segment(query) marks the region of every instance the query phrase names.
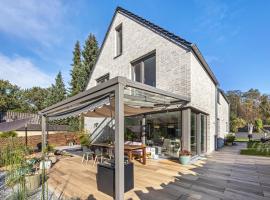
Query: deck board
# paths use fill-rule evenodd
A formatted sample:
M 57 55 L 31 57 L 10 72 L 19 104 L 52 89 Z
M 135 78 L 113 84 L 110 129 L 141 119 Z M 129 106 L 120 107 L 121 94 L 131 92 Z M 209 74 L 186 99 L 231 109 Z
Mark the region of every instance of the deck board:
M 57 195 L 61 194 L 65 198 L 69 198 L 74 197 L 82 199 L 102 199 L 106 200 L 112 199 L 111 197 L 98 191 L 96 184 L 96 176 L 97 170 L 96 166 L 93 166 L 93 161 L 91 161 L 87 164 L 81 164 L 81 157 L 74 156 L 76 157 L 64 158 L 57 162 L 49 172 L 49 187 L 55 191 Z M 137 195 L 148 193 L 151 193 L 148 199 L 175 199 L 181 195 L 181 191 L 176 192 L 176 188 L 172 188 L 165 193 L 158 192 L 162 187 L 162 186 L 174 181 L 177 176 L 182 173 L 185 174 L 189 173 L 194 174 L 195 173 L 189 169 L 195 168 L 191 165 L 183 166 L 177 162 L 168 160 L 152 160 L 148 159 L 146 165 L 142 165 L 142 164 L 134 160 L 134 189 L 125 194 L 125 199 L 131 199 L 135 200 L 141 198 Z

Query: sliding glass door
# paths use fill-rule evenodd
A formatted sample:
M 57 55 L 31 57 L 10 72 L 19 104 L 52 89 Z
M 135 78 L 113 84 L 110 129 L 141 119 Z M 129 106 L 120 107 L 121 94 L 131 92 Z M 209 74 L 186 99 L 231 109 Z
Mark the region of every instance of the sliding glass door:
M 171 112 L 165 112 L 146 115 L 146 124 L 147 122 L 146 131 L 146 139 L 147 137 L 146 144 L 149 146 L 151 146 L 156 149 L 156 154 L 160 157 L 174 157 L 178 158 L 178 153 L 180 149 L 181 145 L 181 140 L 180 142 L 181 136 L 181 111 L 173 111 Z

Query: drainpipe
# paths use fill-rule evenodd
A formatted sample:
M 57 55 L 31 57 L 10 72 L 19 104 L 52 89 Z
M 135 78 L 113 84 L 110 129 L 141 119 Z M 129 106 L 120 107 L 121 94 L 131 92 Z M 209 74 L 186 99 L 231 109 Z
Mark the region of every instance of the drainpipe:
M 215 148 L 216 152 L 218 148 L 216 147 L 218 147 L 217 143 L 218 135 L 218 101 L 217 103 L 218 96 L 216 95 L 219 95 L 218 91 L 218 87 L 216 84 L 215 95 L 215 134 L 214 138 L 215 142 L 214 140 Z

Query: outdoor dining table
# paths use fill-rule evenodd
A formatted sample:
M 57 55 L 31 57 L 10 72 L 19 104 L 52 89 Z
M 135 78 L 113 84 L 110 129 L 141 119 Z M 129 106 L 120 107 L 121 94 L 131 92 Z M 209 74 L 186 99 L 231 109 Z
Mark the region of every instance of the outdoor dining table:
M 144 145 L 124 145 L 124 150 L 125 152 L 128 156 L 128 160 L 130 161 L 132 160 L 134 151 L 141 150 L 142 150 L 142 164 L 146 165 L 146 146 Z M 101 143 L 97 143 L 95 144 L 91 144 L 91 146 L 97 147 L 110 149 L 114 149 L 114 145 L 113 144 Z

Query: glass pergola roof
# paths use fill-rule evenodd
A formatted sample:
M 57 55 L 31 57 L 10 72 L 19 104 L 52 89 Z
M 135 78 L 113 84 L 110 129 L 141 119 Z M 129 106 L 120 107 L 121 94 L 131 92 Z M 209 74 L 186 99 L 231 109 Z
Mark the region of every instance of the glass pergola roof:
M 143 84 L 132 81 L 122 77 L 117 77 L 112 79 L 107 82 L 85 91 L 77 95 L 55 105 L 45 109 L 39 113 L 45 115 L 46 115 L 49 120 L 56 120 L 79 115 L 83 114 L 84 116 L 93 117 L 110 117 L 114 116 L 115 112 L 115 88 L 117 84 L 123 84 L 124 86 L 123 98 L 124 108 L 124 115 L 127 116 L 137 115 L 145 113 L 179 107 L 184 105 L 188 102 L 187 98 Z

